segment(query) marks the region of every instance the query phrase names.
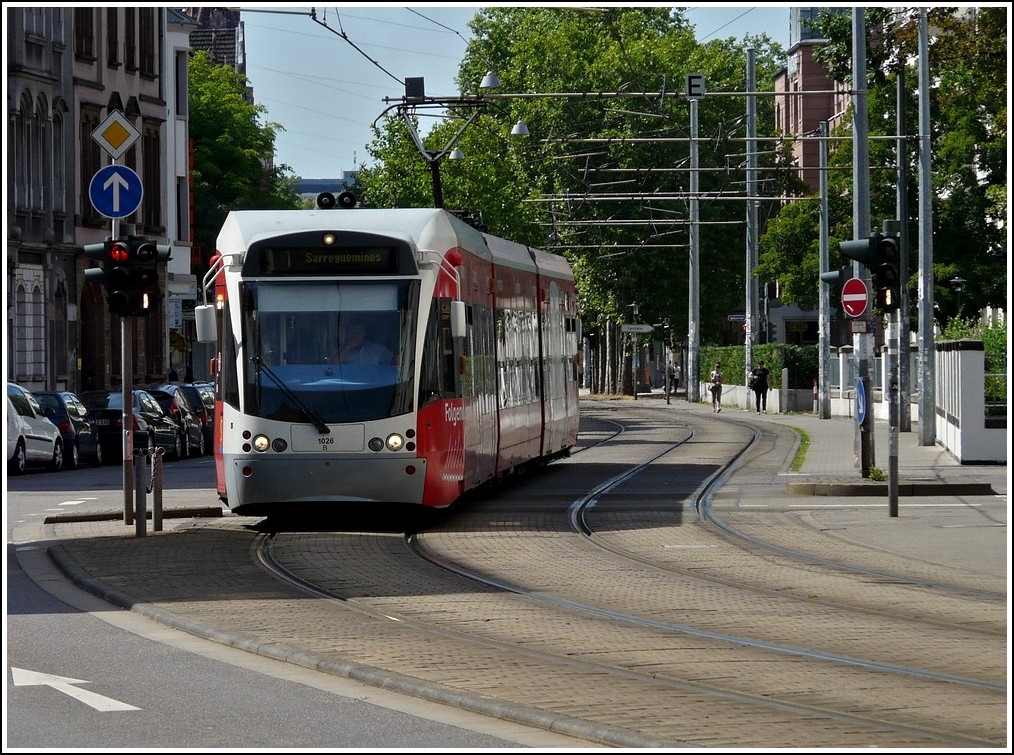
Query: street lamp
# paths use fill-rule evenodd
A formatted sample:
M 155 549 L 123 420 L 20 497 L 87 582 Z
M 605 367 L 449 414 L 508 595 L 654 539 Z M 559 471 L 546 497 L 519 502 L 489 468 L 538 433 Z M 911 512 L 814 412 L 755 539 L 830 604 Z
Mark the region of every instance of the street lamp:
M 961 302 L 961 296 L 966 280 L 958 276 L 956 276 L 948 281 L 957 294 L 957 316 L 960 320 Z

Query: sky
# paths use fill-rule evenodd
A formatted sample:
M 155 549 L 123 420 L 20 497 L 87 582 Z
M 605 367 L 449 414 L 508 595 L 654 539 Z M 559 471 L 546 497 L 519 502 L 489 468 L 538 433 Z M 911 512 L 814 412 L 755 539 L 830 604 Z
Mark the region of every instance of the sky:
M 309 16 L 310 6 L 287 5 L 239 5 L 246 36 L 246 72 L 256 103 L 267 108 L 261 120 L 279 124 L 285 129 L 276 136 L 276 165 L 285 164 L 299 178 L 339 178 L 346 172 L 372 162 L 366 147 L 373 139 L 371 125 L 403 96 L 405 77 L 424 77 L 427 96 L 458 96 L 454 80 L 470 36 L 468 23 L 479 7 L 437 3 L 413 5 L 343 4 L 316 8 L 316 21 Z M 767 5 L 704 4 L 685 8 L 700 41 L 765 33 L 774 41 L 788 48 L 789 6 Z

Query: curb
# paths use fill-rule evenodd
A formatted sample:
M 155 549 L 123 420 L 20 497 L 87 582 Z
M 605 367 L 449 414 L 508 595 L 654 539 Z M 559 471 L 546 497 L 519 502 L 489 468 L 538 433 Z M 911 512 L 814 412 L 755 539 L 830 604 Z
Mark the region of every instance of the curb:
M 887 482 L 814 481 L 810 482 L 793 481 L 786 483 L 786 494 L 798 496 L 880 496 L 889 494 Z M 996 495 L 996 492 L 989 483 L 963 482 L 950 483 L 944 482 L 898 482 L 898 496 L 926 496 L 949 495 L 953 496 Z
M 64 514 L 48 516 L 44 519 L 44 524 L 53 524 L 110 521 L 123 519 L 123 512 L 96 512 L 94 513 L 72 514 Z M 169 509 L 164 509 L 162 513 L 163 519 L 178 518 L 208 518 L 224 516 L 223 511 L 220 507 L 194 507 L 184 508 L 176 507 Z M 146 520 L 152 520 L 153 512 L 149 510 L 146 514 Z

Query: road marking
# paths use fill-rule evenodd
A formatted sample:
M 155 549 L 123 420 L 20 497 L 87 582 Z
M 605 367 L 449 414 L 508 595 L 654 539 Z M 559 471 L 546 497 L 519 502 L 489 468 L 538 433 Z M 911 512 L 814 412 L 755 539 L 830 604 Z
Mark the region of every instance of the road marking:
M 141 710 L 137 707 L 73 686 L 80 684 L 87 684 L 87 681 L 11 667 L 13 682 L 14 686 L 49 686 L 74 698 L 101 712 L 129 710 Z

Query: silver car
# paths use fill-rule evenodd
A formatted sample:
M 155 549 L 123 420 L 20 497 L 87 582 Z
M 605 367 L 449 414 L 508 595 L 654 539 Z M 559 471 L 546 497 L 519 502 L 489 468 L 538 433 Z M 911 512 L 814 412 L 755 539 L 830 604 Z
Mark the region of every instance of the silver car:
M 8 382 L 6 410 L 8 471 L 13 475 L 23 474 L 30 464 L 44 464 L 54 471 L 63 470 L 64 463 L 62 434 L 57 426 L 46 416 L 40 404 L 31 392 L 16 383 Z

